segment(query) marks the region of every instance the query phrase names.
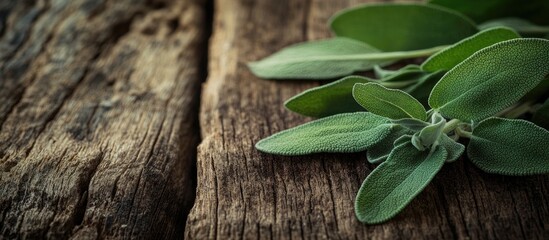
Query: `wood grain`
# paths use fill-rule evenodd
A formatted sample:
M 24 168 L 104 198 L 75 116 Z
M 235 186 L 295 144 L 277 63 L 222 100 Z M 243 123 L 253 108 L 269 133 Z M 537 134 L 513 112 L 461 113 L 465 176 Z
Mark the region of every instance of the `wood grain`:
M 205 28 L 203 3 L 198 1 L 90 0 L 42 0 L 30 1 L 9 0 L 0 2 L 0 238 L 58 239 L 133 238 L 183 238 L 186 214 L 194 199 L 194 158 L 199 136 L 197 118 L 199 89 L 202 78 L 201 62 L 204 57 Z
M 259 153 L 253 146 L 260 138 L 311 120 L 285 110 L 282 103 L 290 97 L 319 83 L 308 81 L 266 81 L 254 77 L 245 66 L 246 62 L 262 58 L 289 44 L 330 36 L 325 22 L 337 10 L 358 4 L 354 1 L 338 1 L 318 0 L 288 1 L 216 0 L 214 10 L 213 38 L 210 45 L 209 75 L 201 97 L 200 123 L 203 140 L 198 149 L 197 166 L 197 199 L 187 221 L 186 237 L 190 239 L 379 239 L 549 239 L 549 195 L 548 176 L 514 178 L 485 174 L 464 160 L 445 166 L 427 189 L 416 198 L 405 211 L 386 224 L 367 226 L 356 221 L 353 211 L 353 201 L 360 184 L 374 167 L 366 162 L 364 153 L 350 154 L 320 154 L 302 157 L 282 157 Z

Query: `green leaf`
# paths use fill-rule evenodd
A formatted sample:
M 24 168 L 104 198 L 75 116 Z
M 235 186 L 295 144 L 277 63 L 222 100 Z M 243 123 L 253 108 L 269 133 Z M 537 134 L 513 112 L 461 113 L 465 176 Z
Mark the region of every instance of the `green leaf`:
M 408 94 L 398 89 L 388 89 L 377 83 L 368 83 L 364 84 L 358 83 L 353 88 L 353 96 L 359 104 L 369 111 L 376 114 L 394 119 L 407 118 L 414 118 L 422 120 L 426 119 L 426 113 L 425 109 L 421 103 Z
M 549 130 L 549 99 L 547 99 L 543 105 L 536 111 L 531 121 L 539 126 Z
M 492 19 L 507 17 L 519 17 L 532 20 L 541 24 L 549 23 L 549 19 L 547 17 L 549 14 L 549 2 L 546 0 L 530 0 L 519 2 L 516 0 L 463 0 L 455 1 L 457 0 L 432 0 L 428 3 L 434 4 L 456 10 L 470 17 L 474 20 L 479 23 Z
M 367 160 L 371 163 L 376 164 L 385 161 L 388 157 L 392 150 L 395 146 L 394 144 L 396 140 L 405 135 L 408 135 L 413 133 L 411 130 L 403 127 L 395 127 L 391 133 L 381 141 L 375 144 L 367 149 Z
M 355 113 L 348 113 L 331 116 L 317 120 L 277 133 L 260 141 L 256 144 L 256 148 L 263 152 L 281 155 L 303 155 L 321 152 L 337 152 L 346 153 L 363 151 L 382 140 L 391 133 L 392 129 L 395 125 L 391 123 L 389 119 L 366 112 L 359 112 Z
M 540 102 L 538 101 L 543 100 L 548 97 L 549 97 L 549 75 L 547 75 L 545 79 L 540 82 L 537 86 L 520 99 L 520 102 Z
M 511 29 L 499 27 L 485 30 L 465 39 L 433 55 L 424 62 L 421 66 L 423 70 L 433 72 L 440 70 L 448 71 L 467 58 L 476 52 L 481 49 L 502 41 L 518 38 L 521 37 Z
M 379 80 L 374 80 L 369 78 L 358 76 L 351 76 L 323 85 L 309 89 L 291 98 L 285 102 L 285 106 L 290 110 L 303 115 L 319 118 L 336 114 L 350 112 L 364 111 L 364 108 L 355 101 L 352 95 L 352 89 L 355 83 L 366 83 L 375 82 L 389 88 L 403 88 L 411 93 L 413 97 L 417 96 L 423 105 L 427 105 L 428 95 L 432 88 L 443 74 L 443 72 L 429 73 L 419 70 L 413 70 L 420 72 L 414 73 L 408 73 L 400 70 L 395 73 Z
M 411 143 L 411 140 L 413 136 L 409 134 L 405 135 L 404 135 L 396 139 L 393 145 L 395 147 L 399 146 L 399 145 L 407 143 Z
M 523 96 L 538 85 L 549 73 L 549 40 L 541 39 L 514 39 L 495 44 L 477 52 L 451 70 L 436 84 L 429 98 L 429 105 L 447 117 L 459 119 L 466 122 L 482 120 L 504 109 L 517 101 Z
M 352 95 L 352 89 L 355 83 L 364 83 L 373 82 L 374 80 L 365 77 L 355 76 L 349 76 L 334 82 L 317 87 L 309 89 L 291 98 L 285 102 L 285 106 L 290 110 L 303 115 L 319 118 L 336 114 L 350 112 L 365 111 L 354 99 Z
M 332 17 L 330 25 L 335 34 L 338 36 L 351 38 L 362 41 L 370 45 L 383 51 L 401 51 L 422 49 L 431 47 L 452 44 L 477 32 L 475 24 L 469 19 L 461 14 L 451 10 L 431 5 L 412 3 L 383 3 L 381 4 L 368 4 L 344 10 L 338 13 Z
M 540 26 L 526 20 L 518 18 L 504 18 L 500 19 L 497 19 L 486 22 L 478 26 L 481 29 L 486 29 L 494 27 L 500 27 L 500 26 L 512 28 L 523 36 L 530 37 L 542 37 L 549 33 L 549 26 Z
M 414 134 L 411 140 L 412 143 L 418 150 L 423 151 L 427 149 L 431 149 L 437 145 L 439 141 L 441 135 L 445 135 L 443 133 L 444 126 L 445 128 L 446 121 L 440 114 L 436 113 L 431 116 L 431 124 L 422 129 L 421 131 Z
M 460 157 L 463 153 L 465 150 L 465 146 L 462 144 L 453 140 L 445 134 L 442 134 L 439 140 L 440 142 L 441 147 L 445 148 L 448 154 L 446 161 L 447 163 L 453 162 L 460 158 Z
M 485 172 L 506 175 L 516 176 L 521 175 L 544 174 L 549 173 L 549 152 L 547 148 L 547 143 L 549 143 L 549 131 L 537 126 L 530 122 L 524 120 L 497 118 L 490 118 L 481 122 L 473 130 L 471 139 L 468 146 L 468 155 L 470 159 L 474 164 Z
M 377 224 L 388 220 L 397 214 L 415 197 L 426 187 L 443 165 L 447 155 L 445 148 L 439 147 L 435 148 L 430 151 L 418 151 L 410 142 L 406 142 L 398 146 L 392 151 L 387 160 L 374 169 L 363 183 L 357 195 L 355 203 L 355 213 L 359 221 L 371 224 Z
M 385 59 L 379 57 L 380 51 L 364 43 L 355 40 L 344 38 L 334 38 L 332 39 L 315 41 L 297 44 L 287 47 L 276 53 L 259 61 L 250 63 L 248 65 L 251 71 L 256 75 L 263 78 L 281 79 L 288 78 L 319 79 L 328 79 L 351 74 L 356 71 L 363 71 L 372 69 L 376 65 L 385 65 L 392 61 Z

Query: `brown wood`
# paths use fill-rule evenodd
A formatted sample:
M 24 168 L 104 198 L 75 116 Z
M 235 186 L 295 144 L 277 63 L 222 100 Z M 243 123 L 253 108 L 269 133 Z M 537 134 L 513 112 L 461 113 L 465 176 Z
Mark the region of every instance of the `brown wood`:
M 319 83 L 300 81 L 268 81 L 255 78 L 246 67 L 246 62 L 264 57 L 292 43 L 330 36 L 325 23 L 334 12 L 348 6 L 357 5 L 356 1 L 290 1 L 216 0 L 215 7 L 213 38 L 210 48 L 209 75 L 202 93 L 200 118 L 203 140 L 198 150 L 197 169 L 198 181 L 196 202 L 187 221 L 186 236 L 190 239 L 287 239 L 325 238 L 334 239 L 393 239 L 397 238 L 412 239 L 424 238 L 429 239 L 549 239 L 549 195 L 548 176 L 521 177 L 507 177 L 485 174 L 467 162 L 461 161 L 445 166 L 427 189 L 416 198 L 405 211 L 386 224 L 367 226 L 356 221 L 353 210 L 353 201 L 360 184 L 374 166 L 366 163 L 365 154 L 320 154 L 302 157 L 280 157 L 260 153 L 252 147 L 259 139 L 310 120 L 290 112 L 283 107 L 284 100 Z
M 183 237 L 186 212 L 190 209 L 194 195 L 194 158 L 199 135 L 197 121 L 199 89 L 202 78 L 201 62 L 204 55 L 205 20 L 203 3 L 196 1 L 92 0 L 38 0 L 34 1 L 2 0 L 0 4 L 0 239 L 24 238 L 83 239 L 108 238 L 144 238 L 175 239 Z

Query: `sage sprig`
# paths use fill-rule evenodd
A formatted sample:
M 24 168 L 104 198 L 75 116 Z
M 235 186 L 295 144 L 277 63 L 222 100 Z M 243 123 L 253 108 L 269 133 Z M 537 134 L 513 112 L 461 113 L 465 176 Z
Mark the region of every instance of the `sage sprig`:
M 449 70 L 439 81 L 429 95 L 429 112 L 412 96 L 401 90 L 389 89 L 382 85 L 385 81 L 374 81 L 367 79 L 353 82 L 352 95 L 357 103 L 369 112 L 343 113 L 320 119 L 273 135 L 258 142 L 256 148 L 264 152 L 285 155 L 299 155 L 320 152 L 355 152 L 367 150 L 367 159 L 373 163 L 381 163 L 366 179 L 358 192 L 355 204 L 356 217 L 363 222 L 373 224 L 384 222 L 397 214 L 430 182 L 445 162 L 455 162 L 465 151 L 465 146 L 458 141 L 462 138 L 470 138 L 466 153 L 473 163 L 485 172 L 507 175 L 525 175 L 549 173 L 549 155 L 544 147 L 549 141 L 549 131 L 525 120 L 514 120 L 496 117 L 523 108 L 524 104 L 513 105 L 534 89 L 549 73 L 549 40 L 516 38 L 497 43 L 479 50 Z M 452 62 L 450 58 L 463 58 L 455 55 L 441 55 L 443 62 Z
M 321 118 L 300 126 L 282 131 L 257 142 L 256 148 L 262 152 L 281 155 L 300 155 L 324 152 L 348 153 L 365 151 L 368 162 L 380 165 L 369 174 L 358 191 L 355 203 L 355 211 L 358 221 L 370 224 L 382 223 L 397 215 L 427 186 L 444 164 L 456 161 L 466 152 L 469 160 L 480 169 L 488 173 L 516 176 L 549 173 L 549 155 L 545 146 L 549 141 L 549 40 L 538 38 L 523 38 L 517 33 L 544 34 L 544 28 L 537 19 L 499 20 L 480 25 L 482 31 L 478 32 L 472 21 L 458 12 L 471 16 L 477 23 L 500 17 L 517 17 L 508 0 L 480 2 L 468 1 L 432 0 L 437 6 L 426 4 L 369 4 L 346 10 L 334 15 L 330 24 L 337 38 L 291 46 L 263 60 L 249 64 L 256 75 L 268 78 L 294 78 L 325 79 L 348 75 L 356 71 L 373 69 L 376 79 L 359 76 L 349 76 L 325 85 L 310 89 L 286 101 L 286 108 L 303 115 Z M 431 56 L 420 65 L 411 64 L 397 70 L 386 70 L 384 66 L 400 59 L 420 56 Z M 488 10 L 500 7 L 510 12 L 501 15 L 490 15 Z M 472 11 L 471 4 L 477 4 L 479 12 Z M 442 34 L 440 29 L 453 29 L 447 34 Z M 466 148 L 462 140 L 469 139 Z

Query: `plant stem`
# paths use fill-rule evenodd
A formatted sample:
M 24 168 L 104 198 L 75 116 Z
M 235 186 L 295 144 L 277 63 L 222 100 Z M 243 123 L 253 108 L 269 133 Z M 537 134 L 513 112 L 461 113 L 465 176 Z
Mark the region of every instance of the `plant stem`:
M 361 54 L 339 55 L 317 56 L 310 58 L 307 56 L 304 58 L 295 58 L 290 61 L 284 59 L 284 63 L 299 62 L 306 60 L 313 60 L 338 61 L 361 60 L 394 60 L 405 59 L 429 56 L 449 46 L 447 45 L 443 45 L 425 49 L 406 51 L 383 52 L 367 53 Z M 277 61 L 271 61 L 268 63 L 273 64 L 277 63 Z
M 461 137 L 468 138 L 470 139 L 473 135 L 472 136 L 472 132 L 466 131 L 460 128 L 456 128 L 455 131 L 457 135 Z
M 446 124 L 443 130 L 443 131 L 445 134 L 450 132 L 456 129 L 456 128 L 461 122 L 461 121 L 457 119 L 453 119 L 446 123 Z
M 413 58 L 429 56 L 444 49 L 448 47 L 449 46 L 445 45 L 443 46 L 438 46 L 430 48 L 417 50 L 407 51 L 384 52 L 380 53 L 367 54 L 363 54 L 353 55 L 354 56 L 361 56 L 365 59 L 372 60 L 389 60 L 398 59 Z
M 520 104 L 517 106 L 504 113 L 503 116 L 507 118 L 516 118 L 530 111 L 532 106 L 532 102 L 525 102 L 521 104 Z
M 417 82 L 417 80 L 408 80 L 410 81 L 392 82 L 387 82 L 379 81 L 378 83 L 383 86 L 389 88 L 402 88 L 413 84 Z

